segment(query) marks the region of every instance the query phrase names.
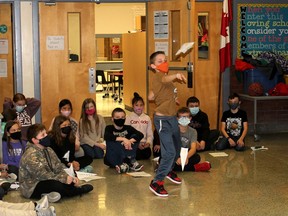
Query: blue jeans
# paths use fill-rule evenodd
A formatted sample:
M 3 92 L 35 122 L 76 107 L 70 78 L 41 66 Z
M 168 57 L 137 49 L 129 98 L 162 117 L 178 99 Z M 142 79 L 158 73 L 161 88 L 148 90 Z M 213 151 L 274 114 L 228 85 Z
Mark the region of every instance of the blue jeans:
M 103 158 L 104 154 L 103 148 L 102 150 L 100 147 L 95 146 L 91 147 L 90 145 L 86 144 L 82 144 L 81 146 L 83 149 L 85 153 L 85 155 L 89 156 L 94 159 L 98 159 Z
M 154 115 L 154 124 L 157 131 L 159 135 L 160 141 L 161 156 L 161 160 L 155 177 L 154 176 L 154 181 L 163 181 L 164 179 L 167 175 L 172 169 L 174 165 L 180 154 L 181 145 L 180 132 L 177 119 L 176 116 L 160 116 Z
M 118 141 L 106 141 L 106 153 L 104 159 L 104 164 L 105 164 L 110 167 L 115 168 L 116 165 L 120 165 L 125 162 L 130 163 L 130 161 L 135 161 L 136 156 L 136 152 L 138 148 L 139 143 L 134 143 L 132 146 L 132 150 L 126 150 L 124 146 Z
M 216 145 L 216 150 L 222 150 L 226 149 L 233 148 L 237 151 L 244 151 L 245 149 L 245 144 L 244 146 L 240 146 L 236 144 L 237 145 L 234 147 L 230 147 L 230 146 L 229 142 L 227 138 L 223 137 L 222 139 L 221 137 Z M 230 139 L 231 137 L 235 143 L 237 143 L 237 141 L 240 137 L 241 136 L 235 137 L 234 137 L 230 135 Z

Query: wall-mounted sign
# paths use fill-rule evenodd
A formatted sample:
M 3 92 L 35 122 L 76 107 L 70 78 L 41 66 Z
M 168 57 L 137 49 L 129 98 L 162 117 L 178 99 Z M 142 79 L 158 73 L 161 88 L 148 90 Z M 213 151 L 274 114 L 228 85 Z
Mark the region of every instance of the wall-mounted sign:
M 161 51 L 165 52 L 165 55 L 168 56 L 168 49 L 169 45 L 168 42 L 155 42 L 155 51 Z
M 0 54 L 8 54 L 8 39 L 0 39 Z
M 3 25 L 0 25 L 0 33 L 5 34 L 7 32 L 8 28 L 5 24 L 1 24 Z
M 0 59 L 0 77 L 7 77 L 7 59 Z
M 241 53 L 245 52 L 257 57 L 261 53 L 267 51 L 271 51 L 280 55 L 287 56 L 288 54 L 288 4 L 238 4 L 238 28 L 237 38 L 238 42 L 237 53 L 238 57 L 241 57 Z
M 64 50 L 64 36 L 47 36 L 46 41 L 46 49 L 49 50 Z
M 168 11 L 154 11 L 154 39 L 168 39 L 169 26 L 169 22 Z

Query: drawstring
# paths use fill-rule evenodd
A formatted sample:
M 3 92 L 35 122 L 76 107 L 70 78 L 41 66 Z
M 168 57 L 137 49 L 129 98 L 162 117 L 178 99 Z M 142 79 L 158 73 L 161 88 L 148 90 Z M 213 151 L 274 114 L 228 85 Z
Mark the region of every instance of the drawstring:
M 159 124 L 160 122 L 160 125 L 158 133 L 160 133 L 162 129 L 162 120 L 160 120 Z

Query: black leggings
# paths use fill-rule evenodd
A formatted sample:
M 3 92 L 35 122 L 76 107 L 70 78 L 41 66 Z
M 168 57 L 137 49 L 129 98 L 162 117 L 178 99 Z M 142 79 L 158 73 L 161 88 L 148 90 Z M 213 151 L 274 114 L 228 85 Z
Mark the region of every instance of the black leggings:
M 82 192 L 81 188 L 77 187 L 76 187 L 72 184 L 68 185 L 68 184 L 61 183 L 60 181 L 54 180 L 47 180 L 43 181 L 40 181 L 36 186 L 33 193 L 32 192 L 31 198 L 39 199 L 43 193 L 57 192 L 61 194 L 61 197 L 69 197 L 76 196 L 82 194 Z
M 184 170 L 185 171 L 195 171 L 194 165 L 199 163 L 201 159 L 200 155 L 196 153 L 191 157 L 190 157 L 187 165 L 185 165 Z M 175 171 L 182 171 L 182 166 L 175 163 L 175 165 L 173 169 Z

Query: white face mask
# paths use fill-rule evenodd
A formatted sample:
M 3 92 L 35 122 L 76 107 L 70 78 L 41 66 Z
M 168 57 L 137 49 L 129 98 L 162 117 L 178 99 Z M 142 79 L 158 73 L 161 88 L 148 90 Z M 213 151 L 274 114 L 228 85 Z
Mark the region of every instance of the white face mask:
M 191 107 L 192 108 L 189 108 L 190 111 L 193 117 L 194 116 L 199 112 L 199 109 L 200 111 L 199 107 Z
M 20 113 L 21 112 L 25 109 L 26 105 L 22 106 L 16 105 L 15 110 L 16 108 L 16 111 Z
M 69 117 L 71 113 L 71 111 L 61 111 L 61 114 L 64 116 Z
M 178 119 L 178 123 L 182 126 L 186 126 L 190 123 L 190 119 L 187 117 L 181 117 Z

